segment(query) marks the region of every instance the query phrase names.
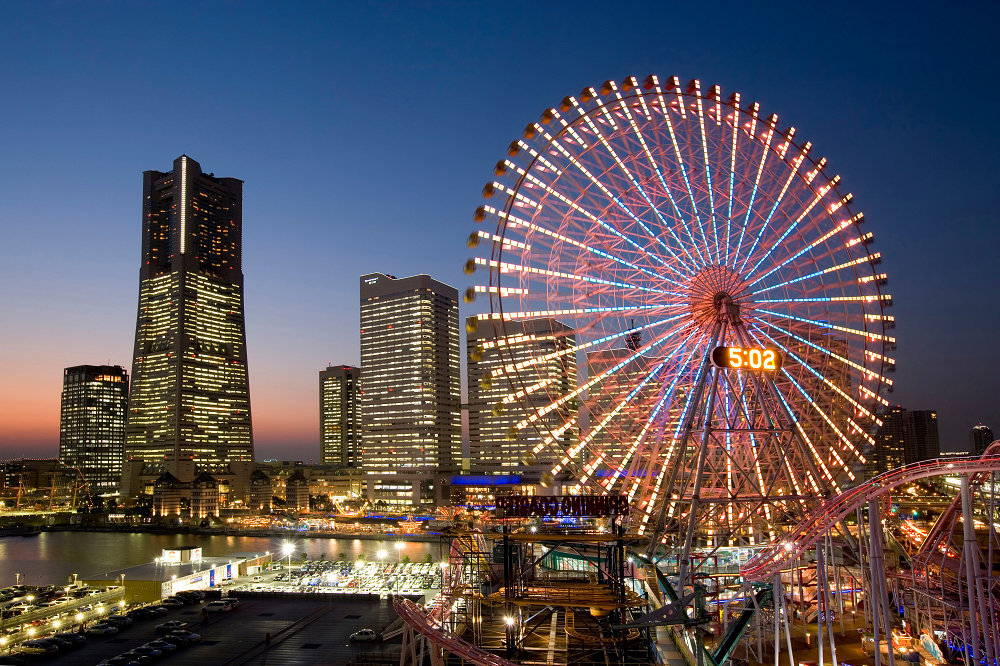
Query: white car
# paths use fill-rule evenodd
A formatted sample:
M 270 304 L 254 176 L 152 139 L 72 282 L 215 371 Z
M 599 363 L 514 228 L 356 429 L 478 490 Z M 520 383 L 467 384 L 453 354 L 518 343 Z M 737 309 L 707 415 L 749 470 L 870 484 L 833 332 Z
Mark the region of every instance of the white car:
M 217 600 L 218 601 L 213 601 L 206 605 L 203 609 L 204 612 L 227 612 L 233 609 L 233 605 L 225 601 Z
M 350 638 L 351 642 L 374 642 L 378 639 L 376 633 L 371 629 L 363 629 L 352 634 Z

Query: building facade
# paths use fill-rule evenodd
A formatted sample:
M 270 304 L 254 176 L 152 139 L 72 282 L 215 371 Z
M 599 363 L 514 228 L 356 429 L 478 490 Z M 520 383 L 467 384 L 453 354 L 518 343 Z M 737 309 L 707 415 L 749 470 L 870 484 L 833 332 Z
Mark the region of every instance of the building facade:
M 576 338 L 574 329 L 552 318 L 530 320 L 505 322 L 505 335 L 496 340 L 493 327 L 486 323 L 467 335 L 467 381 L 469 436 L 469 473 L 473 475 L 540 473 L 550 467 L 555 457 L 552 452 L 564 450 L 578 443 L 578 401 L 572 400 L 550 411 L 527 427 L 517 429 L 517 425 L 529 415 L 514 395 L 522 386 L 513 387 L 503 371 L 505 365 L 523 364 L 530 359 L 545 359 L 517 369 L 521 384 L 540 387 L 531 396 L 530 409 L 545 409 L 557 398 L 573 391 L 577 385 L 577 366 L 575 350 Z
M 433 506 L 449 496 L 450 475 L 461 455 L 460 374 L 460 353 L 458 291 L 424 274 L 400 279 L 377 273 L 360 277 L 361 330 L 361 401 L 362 445 L 361 464 L 367 484 L 368 500 L 402 509 Z
M 177 461 L 193 456 L 197 467 L 254 460 L 243 301 L 242 244 L 242 181 L 232 178 L 219 178 L 202 172 L 198 162 L 181 155 L 168 172 L 148 171 L 143 173 L 143 223 L 138 310 L 125 448 L 126 458 L 150 462 L 166 460 L 174 475 Z
M 972 429 L 970 433 L 970 444 L 969 455 L 982 456 L 988 446 L 994 439 L 991 429 L 985 425 L 979 424 Z
M 320 460 L 322 464 L 356 467 L 358 463 L 358 455 L 361 443 L 360 388 L 360 367 L 346 366 L 330 366 L 319 373 L 320 396 Z
M 940 448 L 937 415 L 935 410 L 918 410 L 914 411 L 904 410 L 903 415 L 905 454 L 905 464 L 940 458 Z
M 127 371 L 120 366 L 100 365 L 82 365 L 65 368 L 61 401 L 59 457 L 63 464 L 80 469 L 87 481 L 92 494 L 106 495 L 116 493 L 120 486 L 124 449 L 129 380 Z
M 900 406 L 892 406 L 885 409 L 879 417 L 883 423 L 875 437 L 875 444 L 872 448 L 867 458 L 866 473 L 869 478 L 904 465 L 906 449 L 905 445 L 903 412 L 906 411 Z

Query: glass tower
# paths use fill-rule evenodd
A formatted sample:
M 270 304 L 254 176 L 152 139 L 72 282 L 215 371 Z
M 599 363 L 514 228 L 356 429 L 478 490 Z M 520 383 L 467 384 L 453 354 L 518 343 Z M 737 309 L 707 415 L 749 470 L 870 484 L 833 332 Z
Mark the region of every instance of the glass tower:
M 172 172 L 145 171 L 143 175 L 143 226 L 138 309 L 125 450 L 126 457 L 164 463 L 173 474 L 180 458 L 192 458 L 198 466 L 253 460 L 253 448 L 243 302 L 242 245 L 242 181 L 203 173 L 198 163 L 185 155 L 174 160 Z
M 320 411 L 321 463 L 349 467 L 357 466 L 357 457 L 361 442 L 360 427 L 360 368 L 349 366 L 333 366 L 319 372 L 320 388 Z
M 125 426 L 128 397 L 128 372 L 120 366 L 100 366 L 82 365 L 65 369 L 61 402 L 59 458 L 63 464 L 80 469 L 89 485 L 91 493 L 105 495 L 117 492 L 121 477 L 125 435 Z
M 443 477 L 452 473 L 461 454 L 459 313 L 457 290 L 424 274 L 400 279 L 382 274 L 368 274 L 360 278 L 361 330 L 361 369 L 362 465 L 370 500 L 409 508 L 446 498 Z

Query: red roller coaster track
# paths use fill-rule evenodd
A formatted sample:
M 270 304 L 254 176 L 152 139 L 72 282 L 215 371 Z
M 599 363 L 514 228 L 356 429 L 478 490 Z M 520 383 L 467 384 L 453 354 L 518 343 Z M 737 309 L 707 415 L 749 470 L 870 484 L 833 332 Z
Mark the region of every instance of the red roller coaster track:
M 949 474 L 965 474 L 1000 471 L 1000 447 L 991 446 L 982 457 L 969 456 L 961 458 L 937 459 L 915 463 L 891 470 L 828 500 L 809 513 L 787 534 L 784 540 L 772 544 L 752 558 L 741 571 L 745 581 L 763 581 L 771 578 L 807 550 L 840 521 L 860 507 L 903 484 L 924 478 Z

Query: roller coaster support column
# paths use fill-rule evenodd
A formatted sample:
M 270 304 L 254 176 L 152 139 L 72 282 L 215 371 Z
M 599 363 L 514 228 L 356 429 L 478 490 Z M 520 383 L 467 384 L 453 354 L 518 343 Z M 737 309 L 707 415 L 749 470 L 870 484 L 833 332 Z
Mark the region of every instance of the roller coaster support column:
M 837 665 L 835 642 L 832 619 L 831 602 L 832 595 L 829 589 L 828 564 L 827 557 L 827 548 L 830 538 L 829 532 L 826 538 L 817 543 L 817 588 L 819 592 L 821 601 L 819 608 L 821 609 L 820 622 L 826 622 L 830 643 L 831 661 L 833 666 Z M 817 628 L 818 640 L 822 651 L 822 641 L 823 627 L 819 623 Z
M 964 473 L 961 477 L 961 495 L 965 554 L 964 559 L 968 590 L 967 598 L 970 613 L 971 637 L 974 662 L 979 663 L 981 659 L 979 640 L 981 626 L 988 664 L 994 664 L 993 649 L 990 628 L 987 624 L 989 620 L 982 583 L 980 564 L 980 553 L 975 531 L 972 497 L 969 476 Z M 980 618 L 977 618 L 977 604 Z
M 788 659 L 790 666 L 795 664 L 792 647 L 791 636 L 792 625 L 789 619 L 789 613 L 782 584 L 781 573 L 780 571 L 775 575 L 774 590 L 773 594 L 775 607 L 776 621 L 780 613 L 783 622 L 788 653 Z M 778 658 L 778 643 L 777 639 L 775 644 L 776 656 L 776 662 Z
M 887 642 L 889 666 L 895 666 L 894 653 L 892 646 L 892 625 L 887 593 L 883 550 L 884 544 L 878 498 L 874 498 L 868 501 L 869 523 L 869 545 L 870 549 L 869 560 L 871 568 L 872 598 L 868 600 L 873 609 L 873 622 L 876 658 L 876 666 L 880 666 L 880 620 L 884 620 L 884 634 Z

